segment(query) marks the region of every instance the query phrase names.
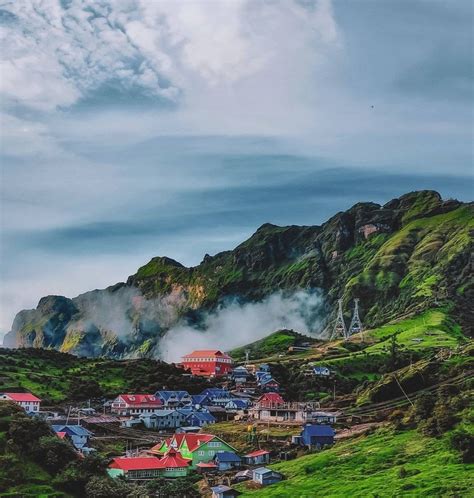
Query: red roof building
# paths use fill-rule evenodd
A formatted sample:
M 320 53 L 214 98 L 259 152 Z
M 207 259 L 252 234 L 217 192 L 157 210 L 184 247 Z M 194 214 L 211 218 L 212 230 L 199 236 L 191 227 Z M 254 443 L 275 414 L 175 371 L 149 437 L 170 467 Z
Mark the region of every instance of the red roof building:
M 39 412 L 41 400 L 32 394 L 30 393 L 19 393 L 5 392 L 0 394 L 0 401 L 11 401 L 19 405 L 27 412 Z
M 193 375 L 209 377 L 214 377 L 226 375 L 230 373 L 232 369 L 233 360 L 230 356 L 218 350 L 196 350 L 189 354 L 184 356 L 181 365 L 185 368 L 190 370 Z
M 161 459 L 153 456 L 147 457 L 122 457 L 116 458 L 110 463 L 108 472 L 111 477 L 117 477 L 122 476 L 127 479 L 136 480 L 152 479 L 158 477 L 183 477 L 187 475 L 190 467 L 190 461 L 182 457 L 180 453 L 171 448 Z
M 126 416 L 152 413 L 162 408 L 162 401 L 153 395 L 143 394 L 121 394 L 111 403 L 111 412 L 119 415 Z
M 260 408 L 271 408 L 276 406 L 283 405 L 285 402 L 281 395 L 278 393 L 270 392 L 272 393 L 266 393 L 261 396 L 256 402 L 256 406 Z

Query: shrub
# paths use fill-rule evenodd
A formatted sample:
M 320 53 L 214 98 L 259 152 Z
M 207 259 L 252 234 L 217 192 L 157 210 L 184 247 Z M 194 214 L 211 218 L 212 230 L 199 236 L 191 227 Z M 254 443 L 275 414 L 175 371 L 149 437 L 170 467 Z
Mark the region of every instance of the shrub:
M 463 463 L 474 463 L 474 435 L 470 433 L 463 429 L 459 429 L 450 433 L 449 441 L 452 448 L 460 452 Z

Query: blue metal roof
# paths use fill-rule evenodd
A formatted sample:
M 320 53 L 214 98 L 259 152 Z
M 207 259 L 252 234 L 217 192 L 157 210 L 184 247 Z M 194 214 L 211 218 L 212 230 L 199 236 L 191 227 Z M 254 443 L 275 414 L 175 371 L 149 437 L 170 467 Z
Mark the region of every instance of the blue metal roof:
M 185 397 L 189 397 L 189 393 L 187 391 L 171 390 L 163 390 L 155 392 L 155 397 L 158 397 L 166 401 L 172 397 L 174 397 L 180 400 Z
M 89 436 L 91 435 L 90 431 L 79 425 L 53 425 L 51 426 L 54 432 L 66 432 L 70 434 L 73 434 L 77 436 Z
M 334 429 L 330 426 L 326 425 L 318 425 L 314 424 L 316 425 L 306 425 L 301 433 L 310 436 L 325 436 L 332 437 L 336 434 L 335 433 Z
M 221 462 L 240 462 L 241 458 L 236 454 L 232 452 L 226 451 L 220 451 L 216 453 L 214 458 Z

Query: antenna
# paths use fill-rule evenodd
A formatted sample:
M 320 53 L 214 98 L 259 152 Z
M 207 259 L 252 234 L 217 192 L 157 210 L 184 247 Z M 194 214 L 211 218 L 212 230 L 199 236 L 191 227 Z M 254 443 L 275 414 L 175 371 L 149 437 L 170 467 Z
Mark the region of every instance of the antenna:
M 359 316 L 359 309 L 358 305 L 359 301 L 359 298 L 355 298 L 354 301 L 354 310 L 353 315 L 349 329 L 349 335 L 355 334 L 360 332 L 362 341 L 364 340 L 363 329 L 362 323 Z
M 333 332 L 333 337 L 335 337 L 342 336 L 345 340 L 348 338 L 348 334 L 343 315 L 342 306 L 342 299 L 338 299 L 338 312 Z

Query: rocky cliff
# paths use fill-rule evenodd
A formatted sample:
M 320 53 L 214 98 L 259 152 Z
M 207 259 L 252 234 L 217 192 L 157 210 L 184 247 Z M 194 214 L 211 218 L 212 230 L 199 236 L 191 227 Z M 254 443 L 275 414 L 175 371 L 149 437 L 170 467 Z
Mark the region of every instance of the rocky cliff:
M 122 357 L 145 356 L 159 352 L 159 338 L 179 320 L 199 322 L 202 311 L 211 310 L 230 297 L 246 302 L 259 300 L 278 290 L 290 292 L 299 289 L 322 289 L 330 321 L 332 305 L 341 296 L 347 304 L 353 297 L 359 297 L 364 320 L 367 325 L 379 325 L 393 318 L 416 313 L 431 307 L 445 307 L 464 328 L 465 333 L 472 333 L 473 316 L 469 304 L 474 296 L 472 269 L 474 204 L 443 199 L 433 190 L 409 193 L 382 206 L 374 203 L 358 203 L 347 211 L 338 213 L 321 226 L 279 226 L 264 224 L 247 240 L 234 249 L 211 256 L 207 255 L 198 266 L 189 268 L 167 257 L 155 257 L 124 282 L 102 290 L 92 291 L 72 299 L 59 296 L 43 297 L 35 310 L 25 310 L 18 313 L 11 330 L 5 337 L 5 345 L 11 347 L 49 347 L 81 355 Z

